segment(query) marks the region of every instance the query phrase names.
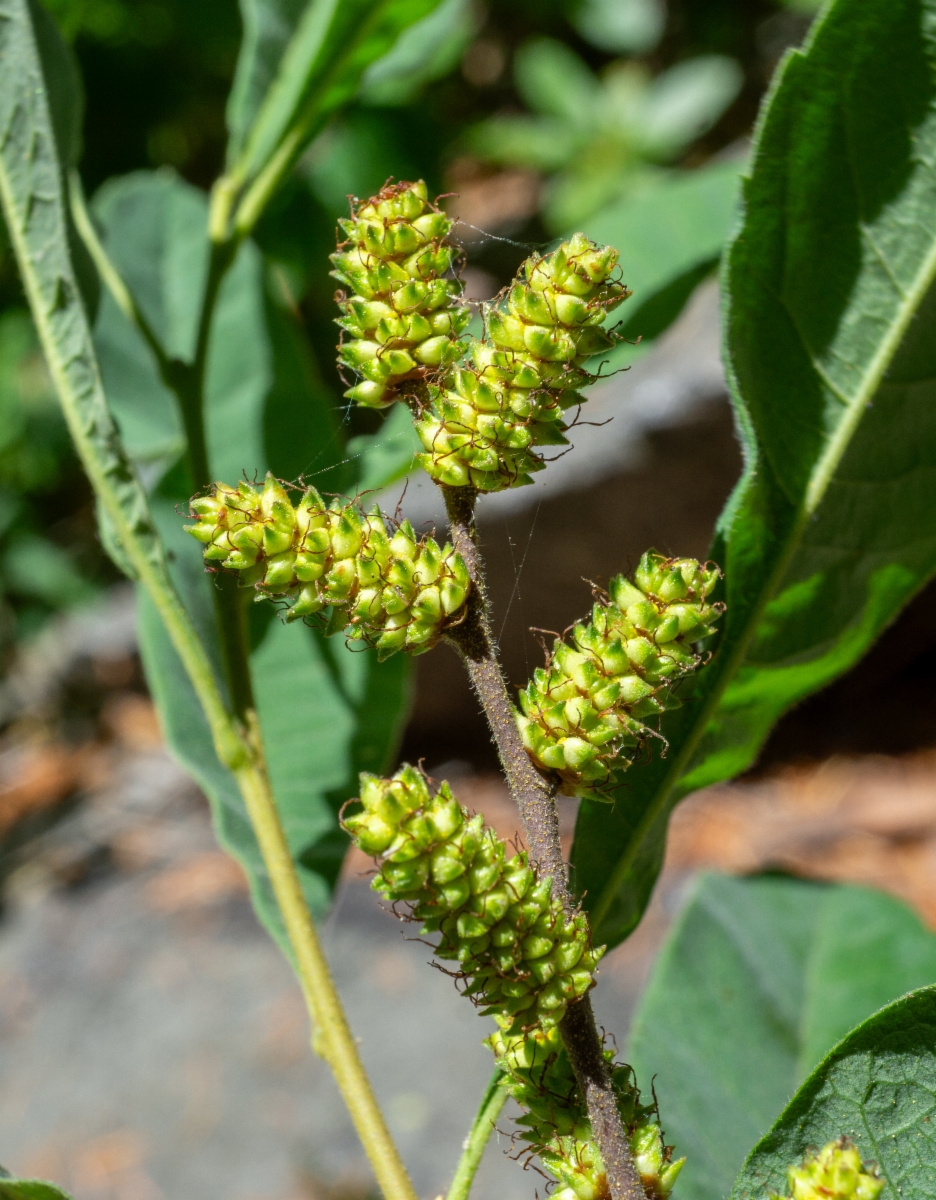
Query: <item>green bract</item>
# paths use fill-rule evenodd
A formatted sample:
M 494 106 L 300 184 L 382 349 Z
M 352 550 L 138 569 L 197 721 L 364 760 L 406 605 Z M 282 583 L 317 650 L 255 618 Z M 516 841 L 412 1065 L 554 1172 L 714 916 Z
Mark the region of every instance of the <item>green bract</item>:
M 522 712 L 517 717 L 527 751 L 539 768 L 557 774 L 562 792 L 599 799 L 615 773 L 629 767 L 635 751 L 652 733 L 645 722 L 673 703 L 668 685 L 697 666 L 694 644 L 711 634 L 722 607 L 707 600 L 719 578 L 717 567 L 703 566 L 693 559 L 671 559 L 649 551 L 642 558 L 632 582 L 619 575 L 610 583 L 610 603 L 596 602 L 590 623 L 574 626 L 571 644 L 557 639 L 548 666 L 537 670 L 531 683 L 519 693 Z
M 595 1142 L 569 1059 L 556 1028 L 511 1035 L 497 1031 L 487 1040 L 501 1068 L 506 1072 L 508 1090 L 526 1112 L 516 1122 L 525 1130 L 520 1136 L 562 1186 L 552 1194 L 553 1200 L 596 1200 L 607 1195 L 607 1181 L 599 1149 Z M 665 1147 L 654 1107 L 641 1105 L 631 1067 L 620 1065 L 612 1067 L 612 1078 L 622 1121 L 629 1135 L 631 1148 L 648 1197 L 668 1197 L 685 1160 L 672 1162 L 670 1148 Z M 605 1050 L 606 1060 L 612 1061 L 612 1052 Z
M 884 1186 L 884 1180 L 879 1177 L 876 1166 L 864 1167 L 858 1149 L 845 1136 L 826 1145 L 817 1153 L 807 1157 L 801 1166 L 791 1166 L 788 1171 L 791 1200 L 876 1200 Z M 784 1197 L 774 1196 L 770 1200 L 789 1200 Z
M 545 465 L 533 447 L 566 444 L 564 414 L 585 400 L 578 390 L 593 379 L 584 363 L 614 345 L 615 336 L 602 327 L 607 315 L 631 294 L 624 285 L 611 279 L 619 254 L 611 246 L 600 246 L 578 233 L 547 256 L 529 258 L 507 294 L 506 307 L 487 307 L 485 340 L 472 339 L 469 349 L 470 364 L 454 372 L 446 388 L 430 387 L 430 403 L 415 424 L 425 450 L 418 460 L 435 480 L 449 486 L 471 486 L 485 492 L 531 483 L 530 474 Z
M 361 774 L 361 811 L 344 822 L 359 848 L 380 859 L 380 869 L 372 886 L 390 901 L 411 903 L 413 918 L 423 922 L 423 934 L 440 934 L 436 955 L 457 961 L 466 980 L 465 992 L 505 1030 L 556 1026 L 569 1006 L 592 986 L 594 969 L 604 950 L 592 947 L 585 913 L 566 918 L 560 900 L 552 895 L 552 879 L 537 879 L 524 851 L 507 858 L 504 843 L 479 815 L 472 817 L 458 804 L 445 782 L 432 797 L 423 774 L 406 765 L 391 780 Z
M 425 182 L 388 185 L 380 193 L 352 211 L 352 217 L 339 222 L 348 238 L 331 257 L 335 269 L 330 273 L 350 290 L 350 296 L 340 291 L 338 298 L 343 314 L 338 323 L 349 336 L 341 344 L 338 360 L 364 378 L 344 394 L 360 405 L 384 408 L 400 397 L 400 384 L 421 380 L 457 358 L 460 349 L 457 339 L 471 318 L 468 309 L 455 303 L 463 288 L 456 278 L 447 278 L 458 250 L 445 242 L 454 221 L 428 203 Z
M 310 617 L 330 607 L 329 634 L 345 630 L 349 637 L 375 643 L 381 658 L 403 648 L 418 654 L 433 647 L 445 628 L 461 620 L 471 581 L 464 561 L 449 544 L 441 548 L 430 536 L 418 540 L 408 521 L 392 532 L 376 507 L 366 514 L 356 505 L 333 501 L 327 506 L 317 491 L 309 486 L 295 506 L 281 483 L 269 474 L 260 490 L 243 481 L 235 488 L 218 482 L 209 493 L 190 502 L 196 523 L 185 529 L 205 545 L 205 561 L 238 572 L 242 585 L 255 587 L 258 598 L 269 597 L 287 603 L 286 620 Z

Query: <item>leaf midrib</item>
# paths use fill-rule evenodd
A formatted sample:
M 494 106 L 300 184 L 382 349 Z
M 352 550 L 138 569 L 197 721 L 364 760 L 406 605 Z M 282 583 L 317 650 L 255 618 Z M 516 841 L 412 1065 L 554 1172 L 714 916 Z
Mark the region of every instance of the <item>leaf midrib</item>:
M 591 910 L 592 925 L 597 930 L 638 854 L 643 841 L 662 813 L 726 688 L 742 663 L 766 607 L 772 598 L 801 539 L 803 530 L 820 505 L 860 423 L 863 413 L 876 392 L 936 274 L 936 234 L 931 232 L 931 249 L 922 262 L 913 285 L 897 306 L 896 318 L 866 367 L 863 380 L 845 410 L 834 432 L 828 439 L 812 471 L 790 532 L 745 627 L 699 713 L 697 721 L 666 774 L 657 795 L 649 806 Z M 824 372 L 807 346 L 811 367 L 825 385 Z M 737 379 L 729 364 L 728 377 L 737 385 Z
M 931 231 L 931 247 L 921 266 L 914 284 L 898 306 L 897 317 L 868 366 L 862 383 L 811 473 L 805 495 L 803 508 L 807 516 L 811 516 L 816 510 L 823 497 L 860 421 L 862 413 L 878 389 L 910 325 L 936 275 L 936 231 Z M 819 375 L 824 376 L 811 354 L 810 360 Z

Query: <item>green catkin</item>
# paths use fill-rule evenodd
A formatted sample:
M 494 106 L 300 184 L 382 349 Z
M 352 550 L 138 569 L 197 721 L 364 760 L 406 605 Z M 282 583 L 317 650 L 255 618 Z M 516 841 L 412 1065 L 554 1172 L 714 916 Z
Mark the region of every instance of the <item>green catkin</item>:
M 792 1200 L 876 1200 L 885 1185 L 875 1166 L 864 1166 L 859 1151 L 849 1139 L 844 1137 L 828 1143 L 819 1151 L 807 1156 L 802 1165 L 788 1167 L 789 1195 Z M 789 1200 L 789 1198 L 773 1195 L 770 1200 Z
M 470 319 L 469 309 L 457 303 L 463 287 L 457 279 L 448 276 L 458 250 L 445 241 L 454 222 L 428 202 L 425 182 L 390 184 L 368 201 L 353 208 L 351 218 L 339 222 L 347 238 L 331 257 L 335 269 L 330 273 L 352 293 L 338 292 L 342 316 L 337 322 L 346 333 L 339 350 L 339 362 L 364 377 L 344 395 L 362 406 L 382 409 L 400 398 L 404 382 L 424 380 L 458 357 L 460 350 L 458 339 Z
M 552 1200 L 597 1200 L 608 1195 L 604 1166 L 565 1050 L 556 1028 L 510 1036 L 498 1031 L 487 1040 L 499 1064 L 506 1073 L 508 1090 L 525 1111 L 516 1122 L 524 1130 L 520 1137 L 561 1185 L 552 1195 Z M 672 1162 L 670 1149 L 665 1146 L 654 1106 L 642 1106 L 631 1068 L 625 1065 L 612 1066 L 612 1080 L 618 1101 L 618 1108 L 647 1196 L 662 1200 L 669 1195 L 686 1159 Z M 611 1063 L 614 1055 L 606 1049 L 605 1057 Z
M 413 918 L 423 923 L 423 934 L 439 934 L 436 953 L 440 959 L 457 961 L 467 981 L 464 991 L 505 1029 L 520 1029 L 533 1024 L 549 1029 L 559 1023 L 569 1003 L 581 997 L 592 985 L 594 971 L 604 949 L 591 946 L 586 914 L 565 915 L 560 900 L 552 895 L 552 879 L 537 880 L 523 850 L 507 858 L 504 844 L 479 815 L 472 817 L 457 803 L 446 783 L 431 797 L 424 775 L 408 765 L 389 780 L 362 773 L 360 802 L 363 810 L 344 821 L 359 848 L 380 859 L 380 869 L 372 885 L 391 903 L 410 903 Z
M 282 484 L 269 474 L 260 489 L 243 482 L 235 488 L 218 482 L 207 496 L 193 499 L 190 510 L 197 521 L 185 529 L 204 545 L 205 561 L 236 572 L 242 584 L 256 589 L 258 599 L 271 598 L 285 603 L 287 621 L 308 618 L 331 608 L 327 631 L 375 644 L 381 659 L 400 649 L 420 653 L 433 647 L 445 628 L 460 621 L 471 582 L 464 561 L 449 544 L 441 548 L 430 536 L 417 539 L 408 521 L 392 532 L 376 507 L 366 514 L 353 504 L 325 503 L 315 488 L 308 488 L 295 506 Z
M 496 491 L 532 482 L 531 475 L 545 464 L 534 448 L 566 444 L 564 414 L 585 400 L 578 391 L 594 378 L 584 367 L 589 359 L 615 345 L 615 335 L 602 328 L 605 317 L 631 294 L 624 285 L 612 279 L 619 253 L 577 234 L 547 256 L 529 258 L 508 292 L 505 309 L 492 305 L 486 310 L 486 338 L 470 340 L 469 363 L 453 371 L 446 387 L 430 387 L 430 402 L 415 424 L 425 452 L 418 459 L 431 477 L 448 486 L 472 486 L 482 491 Z
M 524 1108 L 520 1138 L 560 1184 L 559 1200 L 604 1200 L 608 1193 L 605 1169 L 557 1027 L 567 1007 L 590 989 L 603 948 L 593 949 L 584 913 L 567 918 L 549 880 L 538 880 L 523 851 L 507 856 L 504 844 L 484 822 L 461 807 L 444 782 L 433 797 L 421 772 L 405 765 L 389 780 L 362 773 L 360 810 L 343 822 L 358 847 L 378 860 L 379 870 L 371 886 L 391 903 L 409 903 L 413 920 L 422 921 L 422 934 L 438 934 L 437 957 L 457 962 L 466 992 L 499 1027 L 487 1042 L 507 1076 L 509 1090 Z M 628 1067 L 615 1067 L 613 1075 L 620 1110 L 649 1200 L 666 1200 L 683 1163 L 672 1163 L 652 1108 L 642 1107 Z
M 518 721 L 526 750 L 539 768 L 555 774 L 563 793 L 600 799 L 616 773 L 625 770 L 652 732 L 645 723 L 675 703 L 668 688 L 697 665 L 696 643 L 710 635 L 723 607 L 709 600 L 720 573 L 691 559 L 676 559 L 649 552 L 643 556 L 631 583 L 623 575 L 611 580 L 609 602 L 595 603 L 590 622 L 574 626 L 570 643 L 557 639 L 547 667 L 538 669 L 529 685 L 521 691 Z

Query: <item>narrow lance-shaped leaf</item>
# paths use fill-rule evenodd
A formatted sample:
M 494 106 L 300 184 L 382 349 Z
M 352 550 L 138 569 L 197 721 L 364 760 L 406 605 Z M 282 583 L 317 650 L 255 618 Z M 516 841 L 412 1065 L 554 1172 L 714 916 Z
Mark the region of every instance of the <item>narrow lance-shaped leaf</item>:
M 723 634 L 690 699 L 662 725 L 670 751 L 631 772 L 613 807 L 583 804 L 574 849 L 577 879 L 602 941 L 621 941 L 640 919 L 661 863 L 669 812 L 681 795 L 745 769 L 780 713 L 851 666 L 936 568 L 936 344 L 931 332 L 936 306 L 932 285 L 936 264 L 936 6 L 932 0 L 838 0 L 814 29 L 806 48 L 787 56 L 761 118 L 751 177 L 744 181 L 744 218 L 727 254 L 724 276 L 726 348 L 732 397 L 746 461 L 745 472 L 721 519 L 711 557 L 724 568 L 726 612 Z
M 72 161 L 77 150 L 75 125 L 62 117 L 70 105 L 80 111 L 77 77 L 61 71 L 65 53 L 45 12 L 39 15 L 40 38 L 33 29 L 32 6 L 25 0 L 0 0 L 0 183 L 0 204 L 47 362 L 75 443 L 113 530 L 121 540 L 129 567 L 159 595 L 162 612 L 178 612 L 178 602 L 168 579 L 163 551 L 152 521 L 147 500 L 106 403 L 86 315 L 71 255 L 62 164 Z M 56 75 L 55 88 L 47 87 L 46 75 Z
M 256 178 L 276 153 L 293 163 L 330 114 L 353 96 L 367 67 L 389 50 L 400 33 L 432 10 L 440 0 L 310 0 L 300 17 L 295 5 L 279 3 L 264 12 L 264 36 L 253 35 L 248 28 L 229 115 L 232 122 L 232 158 L 228 171 L 239 188 Z M 277 60 L 276 72 L 258 108 L 253 112 L 258 93 L 257 80 L 271 75 L 271 63 Z

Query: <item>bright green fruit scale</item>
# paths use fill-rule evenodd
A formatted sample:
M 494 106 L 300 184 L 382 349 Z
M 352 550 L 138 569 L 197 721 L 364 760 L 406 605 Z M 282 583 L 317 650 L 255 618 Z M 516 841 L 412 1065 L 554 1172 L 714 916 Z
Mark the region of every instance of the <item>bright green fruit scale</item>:
M 205 562 L 237 572 L 242 584 L 256 589 L 258 599 L 269 598 L 284 603 L 287 621 L 308 618 L 330 608 L 327 633 L 340 633 L 376 645 L 381 658 L 402 649 L 418 654 L 433 647 L 446 628 L 462 619 L 471 581 L 464 561 L 449 544 L 441 548 L 431 536 L 417 539 L 408 521 L 393 531 L 376 507 L 366 514 L 355 505 L 333 500 L 327 506 L 315 488 L 306 488 L 296 505 L 280 482 L 269 474 L 261 489 L 242 481 L 237 487 L 216 483 L 209 493 L 190 502 L 195 523 L 186 530 L 205 546 Z

